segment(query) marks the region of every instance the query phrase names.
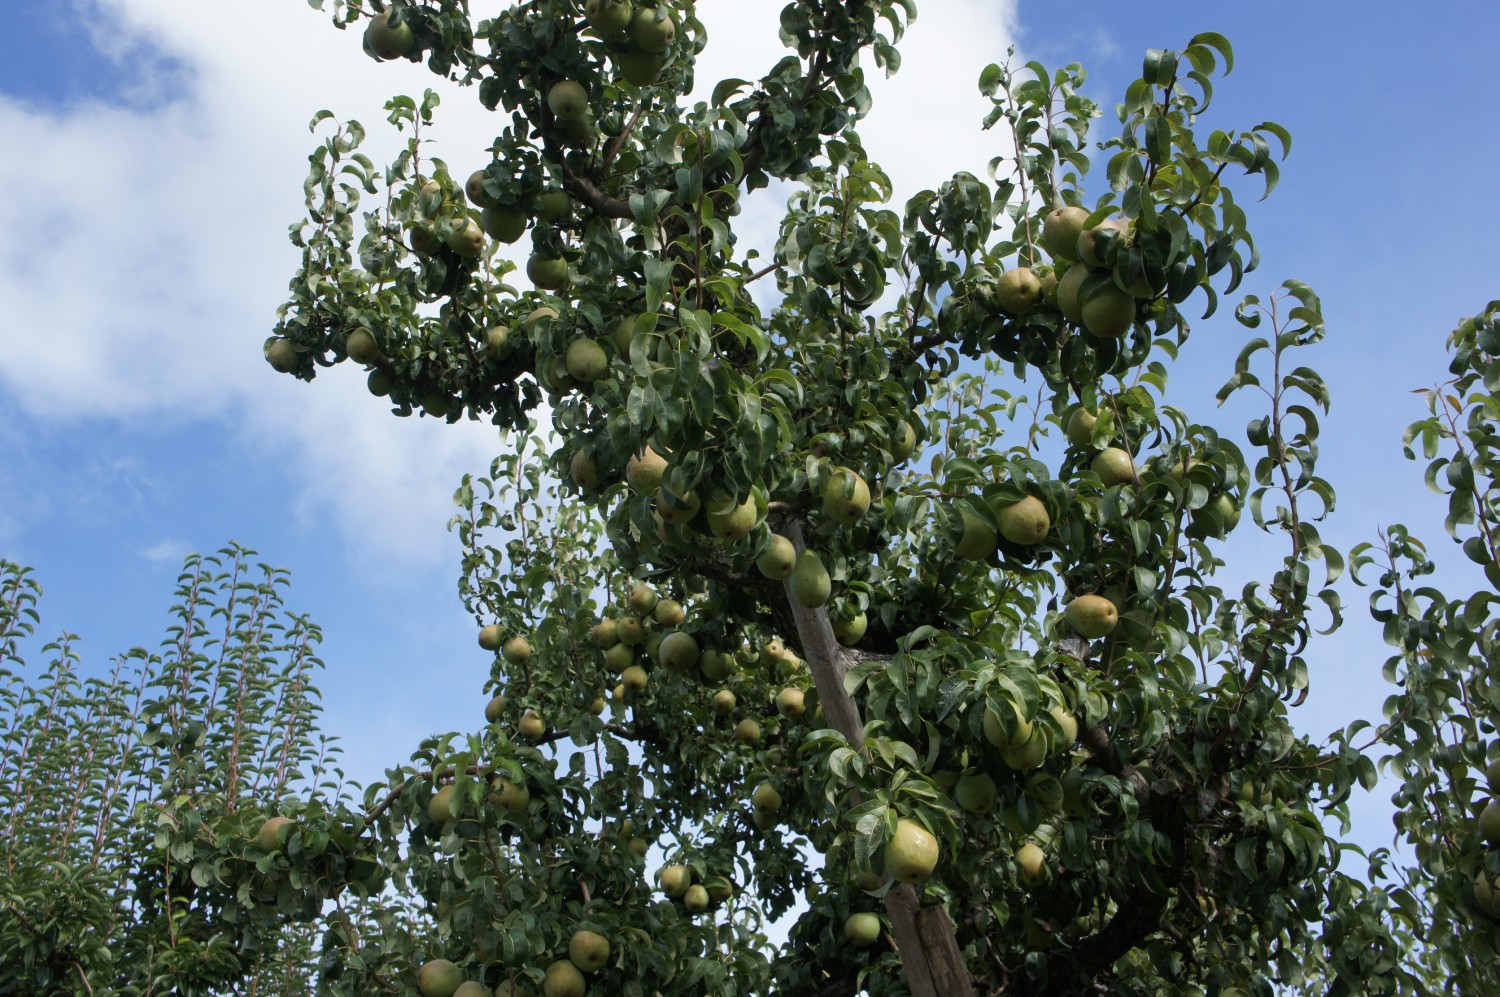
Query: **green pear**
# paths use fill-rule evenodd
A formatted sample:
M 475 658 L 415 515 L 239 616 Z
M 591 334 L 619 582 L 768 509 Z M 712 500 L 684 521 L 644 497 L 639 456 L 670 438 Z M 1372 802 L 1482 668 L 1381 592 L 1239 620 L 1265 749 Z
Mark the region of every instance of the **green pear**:
M 819 556 L 811 550 L 804 550 L 798 559 L 790 579 L 791 593 L 798 603 L 808 608 L 818 608 L 826 603 L 831 593 L 831 579 Z
M 1091 445 L 1093 430 L 1098 421 L 1095 414 L 1090 412 L 1080 405 L 1071 412 L 1065 425 L 1065 435 L 1069 442 L 1076 446 L 1086 447 Z
M 1133 483 L 1139 479 L 1132 455 L 1128 451 L 1117 447 L 1108 447 L 1098 453 L 1091 463 L 1091 470 L 1097 475 L 1104 486 L 1109 487 L 1120 484 Z
M 953 790 L 955 802 L 963 809 L 975 814 L 987 814 L 994 810 L 997 798 L 997 787 L 992 777 L 983 773 L 975 773 L 960 777 Z
M 858 643 L 867 631 L 868 621 L 867 613 L 861 612 L 851 619 L 841 617 L 832 621 L 832 628 L 839 643 L 845 646 L 852 646 Z
M 993 526 L 977 516 L 966 507 L 962 507 L 960 511 L 962 522 L 962 535 L 955 548 L 956 554 L 970 560 L 984 560 L 994 553 L 998 545 L 998 536 Z
M 1077 258 L 1078 240 L 1090 214 L 1087 209 L 1077 206 L 1065 206 L 1053 209 L 1044 219 L 1042 234 L 1042 243 L 1053 258 L 1072 260 Z
M 587 929 L 580 929 L 571 936 L 569 943 L 569 959 L 582 971 L 590 973 L 600 971 L 607 963 L 610 952 L 610 944 L 607 938 L 602 935 Z
M 900 819 L 895 832 L 884 848 L 883 857 L 886 874 L 901 882 L 914 885 L 926 880 L 935 868 L 939 857 L 938 841 L 921 825 L 909 819 Z
M 1041 281 L 1030 267 L 1018 267 L 1001 274 L 997 282 L 996 295 L 1001 308 L 1015 316 L 1024 316 L 1042 300 L 1043 295 Z
M 445 959 L 435 959 L 424 964 L 418 971 L 417 985 L 422 997 L 452 997 L 463 981 L 463 974 L 455 964 Z
M 504 244 L 515 244 L 525 232 L 530 218 L 519 205 L 493 204 L 481 209 L 480 225 L 485 234 Z
M 1045 539 L 1051 527 L 1050 516 L 1045 505 L 1036 496 L 1027 496 L 1019 501 L 1006 506 L 998 512 L 999 533 L 1010 542 L 1019 545 L 1033 545 Z
M 769 547 L 756 560 L 758 570 L 766 577 L 773 580 L 784 580 L 792 575 L 796 562 L 796 553 L 793 543 L 787 538 L 778 534 L 772 534 Z
M 380 357 L 380 350 L 372 332 L 366 328 L 360 327 L 352 331 L 346 339 L 345 346 L 346 355 L 353 361 L 363 364 L 372 364 Z
M 1109 599 L 1097 594 L 1086 594 L 1078 597 L 1068 604 L 1064 611 L 1064 618 L 1071 628 L 1081 636 L 1090 639 L 1102 638 L 1113 631 L 1118 622 L 1118 609 Z
M 831 472 L 823 498 L 824 510 L 834 519 L 843 523 L 852 523 L 860 519 L 868 511 L 871 501 L 870 489 L 860 475 L 851 470 L 840 467 Z
M 565 365 L 570 376 L 581 383 L 591 383 L 597 381 L 607 371 L 609 364 L 608 356 L 602 346 L 596 341 L 584 338 L 576 340 L 568 346 L 565 356 Z
M 693 667 L 698 663 L 700 652 L 697 642 L 692 635 L 679 631 L 674 631 L 663 637 L 656 659 L 665 667 L 673 671 L 684 671 Z
M 586 90 L 578 81 L 562 80 L 552 85 L 547 94 L 547 105 L 555 116 L 561 119 L 575 120 L 583 117 L 589 110 L 588 95 Z
M 846 920 L 844 928 L 844 937 L 847 942 L 857 947 L 867 947 L 875 943 L 879 938 L 881 931 L 880 919 L 875 913 L 859 912 L 850 915 Z
M 1099 284 L 1081 304 L 1081 319 L 1086 330 L 1094 336 L 1101 338 L 1119 338 L 1124 336 L 1134 324 L 1136 312 L 1136 301 L 1126 292 L 1119 289 L 1111 282 Z
M 1060 279 L 1057 286 L 1057 303 L 1059 309 L 1068 320 L 1077 323 L 1082 322 L 1083 318 L 1081 294 L 1084 283 L 1090 275 L 1089 268 L 1080 262 L 1071 266 Z

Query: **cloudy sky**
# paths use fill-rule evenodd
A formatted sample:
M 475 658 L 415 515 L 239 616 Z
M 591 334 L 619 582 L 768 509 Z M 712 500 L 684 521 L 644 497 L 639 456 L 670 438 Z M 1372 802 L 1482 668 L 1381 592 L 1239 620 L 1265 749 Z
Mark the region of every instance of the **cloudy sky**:
M 356 33 L 337 32 L 302 0 L 235 4 L 194 0 L 58 0 L 17 4 L 0 39 L 0 190 L 0 449 L 0 555 L 35 567 L 45 587 L 44 630 L 77 632 L 95 666 L 131 646 L 158 642 L 182 554 L 238 540 L 294 574 L 291 602 L 325 627 L 327 729 L 344 739 L 354 775 L 371 779 L 432 730 L 470 729 L 478 719 L 485 664 L 455 593 L 457 545 L 444 529 L 458 476 L 486 469 L 498 443 L 491 428 L 394 419 L 368 396 L 356 371 L 337 368 L 310 387 L 272 373 L 259 354 L 297 259 L 285 226 L 300 217 L 310 118 L 320 107 L 376 125 L 387 97 L 437 84 L 422 68 L 365 59 Z M 876 88 L 875 114 L 861 132 L 904 196 L 965 169 L 982 176 L 1000 138 L 977 127 L 987 105 L 974 88 L 980 70 L 1016 44 L 1019 58 L 1087 65 L 1090 93 L 1107 111 L 1137 73 L 1147 47 L 1180 47 L 1198 30 L 1220 30 L 1236 44 L 1238 68 L 1219 88 L 1207 127 L 1239 128 L 1270 119 L 1289 126 L 1296 142 L 1278 191 L 1250 210 L 1264 262 L 1244 288 L 1265 295 L 1285 276 L 1304 278 L 1321 293 L 1331 335 L 1310 359 L 1331 381 L 1335 409 L 1325 424 L 1323 473 L 1339 488 L 1340 505 L 1324 536 L 1345 548 L 1398 520 L 1442 548 L 1441 503 L 1423 491 L 1419 469 L 1399 462 L 1400 429 L 1423 413 L 1411 390 L 1442 378 L 1447 331 L 1500 292 L 1500 215 L 1494 181 L 1500 138 L 1490 125 L 1500 88 L 1491 65 L 1500 16 L 1488 2 L 1451 3 L 1422 18 L 1407 4 L 1296 4 L 1276 0 L 1219 11 L 1201 3 L 1106 4 L 1081 0 L 926 0 L 904 47 L 903 72 Z M 1382 646 L 1360 612 L 1364 596 L 1346 588 L 1351 624 L 1317 654 L 1305 730 L 1322 731 L 1379 711 Z M 712 38 L 703 77 L 754 77 L 778 57 L 773 0 L 728 4 L 700 4 Z M 1212 413 L 1212 395 L 1244 337 L 1225 310 L 1196 335 L 1174 376 L 1173 395 L 1195 417 L 1239 432 L 1251 410 Z M 461 171 L 480 163 L 494 130 L 470 93 L 444 88 L 435 150 Z M 1387 841 L 1383 797 L 1360 804 L 1365 841 Z M 379 161 L 391 142 L 372 126 L 371 154 Z

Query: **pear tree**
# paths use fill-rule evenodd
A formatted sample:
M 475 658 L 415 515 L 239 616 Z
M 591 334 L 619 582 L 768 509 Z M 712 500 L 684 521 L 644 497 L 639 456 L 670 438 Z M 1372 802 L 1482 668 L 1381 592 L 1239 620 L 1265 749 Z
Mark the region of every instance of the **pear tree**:
M 900 205 L 857 132 L 873 108 L 865 73 L 898 71 L 902 36 L 919 29 L 916 0 L 802 0 L 781 10 L 783 57 L 754 80 L 723 79 L 687 101 L 708 36 L 691 0 L 535 0 L 471 13 L 465 0 L 335 2 L 335 26 L 366 29 L 366 56 L 423 62 L 451 88 L 470 87 L 495 122 L 451 163 L 427 155 L 440 94 L 386 104 L 404 147 L 384 166 L 363 154 L 364 126 L 321 111 L 297 245 L 304 255 L 265 355 L 275 369 L 311 381 L 324 367 L 353 362 L 394 416 L 489 421 L 501 431 L 494 465 L 460 486 L 461 593 L 480 632 L 473 728 L 431 738 L 367 792 L 365 822 L 392 885 L 425 909 L 431 927 L 420 940 L 331 935 L 322 962 L 340 992 L 410 993 L 418 973 L 507 993 L 1048 995 L 1408 992 L 1424 957 L 1410 918 L 1344 865 L 1336 827 L 1353 789 L 1376 780 L 1368 743 L 1319 747 L 1293 730 L 1290 712 L 1306 692 L 1314 631 L 1340 622 L 1342 557 L 1317 531 L 1335 496 L 1316 465 L 1328 387 L 1302 357 L 1325 333 L 1318 296 L 1300 281 L 1261 285 L 1249 205 L 1274 191 L 1292 136 L 1275 122 L 1206 124 L 1235 59 L 1229 40 L 1207 31 L 1150 51 L 1105 128 L 1079 66 L 1016 65 L 1004 52 L 977 77 L 995 153 L 989 176 L 948 175 Z M 1245 341 L 1220 393 L 1262 405 L 1245 433 L 1200 422 L 1170 400 L 1167 377 L 1198 332 Z M 1465 852 L 1438 890 L 1463 889 L 1454 914 L 1493 942 L 1497 861 Z M 1218 584 L 1229 534 L 1250 528 L 1277 546 L 1272 565 L 1238 593 Z M 737 220 L 774 202 L 785 207 L 768 256 L 744 248 Z M 1483 760 L 1472 740 L 1452 764 Z

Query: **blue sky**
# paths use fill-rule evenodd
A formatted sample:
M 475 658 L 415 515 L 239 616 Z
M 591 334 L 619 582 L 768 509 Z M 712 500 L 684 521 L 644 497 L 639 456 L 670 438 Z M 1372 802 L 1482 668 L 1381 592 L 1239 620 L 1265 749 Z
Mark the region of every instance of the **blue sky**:
M 0 334 L 0 555 L 34 566 L 44 586 L 44 630 L 77 632 L 94 666 L 128 647 L 159 642 L 181 555 L 238 540 L 294 574 L 290 603 L 324 626 L 326 730 L 344 739 L 351 773 L 369 780 L 434 730 L 471 729 L 480 721 L 486 663 L 456 596 L 457 545 L 444 529 L 460 474 L 485 470 L 497 444 L 492 429 L 389 418 L 352 371 L 334 371 L 309 388 L 272 373 L 258 353 L 296 259 L 284 227 L 299 216 L 309 117 L 321 106 L 375 124 L 392 92 L 418 93 L 432 78 L 408 65 L 376 65 L 299 0 L 244 9 L 192 0 L 62 0 L 21 6 L 0 37 L 0 127 L 11 153 L 0 164 Z M 874 116 L 862 133 L 905 195 L 986 163 L 999 144 L 976 126 L 985 109 L 973 81 L 1015 41 L 1021 58 L 1088 66 L 1091 95 L 1108 109 L 1137 72 L 1146 47 L 1179 47 L 1198 30 L 1219 30 L 1234 41 L 1239 65 L 1218 87 L 1207 127 L 1236 128 L 1276 119 L 1294 132 L 1280 188 L 1250 214 L 1264 259 L 1243 290 L 1265 294 L 1286 276 L 1308 280 L 1322 296 L 1330 337 L 1309 359 L 1333 386 L 1321 471 L 1339 489 L 1340 505 L 1324 536 L 1345 550 L 1386 522 L 1405 521 L 1456 565 L 1442 541 L 1442 501 L 1424 491 L 1419 467 L 1399 461 L 1400 429 L 1423 414 L 1411 391 L 1444 375 L 1443 339 L 1458 319 L 1500 294 L 1500 212 L 1493 167 L 1500 159 L 1493 52 L 1500 16 L 1488 3 L 1445 4 L 1430 16 L 1397 3 L 1216 5 L 928 0 L 908 39 L 904 72 L 877 88 Z M 1383 649 L 1362 612 L 1363 596 L 1346 589 L 1349 626 L 1315 653 L 1314 695 L 1301 724 L 1319 732 L 1379 711 Z M 1214 413 L 1212 399 L 1244 337 L 1225 310 L 1199 328 L 1174 376 L 1172 398 L 1198 419 L 1240 434 L 1250 408 Z M 777 55 L 774 33 L 753 30 L 781 6 L 767 0 L 715 50 L 705 76 L 750 75 Z M 480 158 L 492 128 L 469 94 L 444 90 L 438 152 L 456 165 Z M 1364 841 L 1388 841 L 1384 792 L 1359 804 Z M 1272 563 L 1243 526 L 1235 547 L 1255 566 Z M 773 232 L 771 215 L 748 216 L 753 233 Z M 726 15 L 703 3 L 711 35 Z

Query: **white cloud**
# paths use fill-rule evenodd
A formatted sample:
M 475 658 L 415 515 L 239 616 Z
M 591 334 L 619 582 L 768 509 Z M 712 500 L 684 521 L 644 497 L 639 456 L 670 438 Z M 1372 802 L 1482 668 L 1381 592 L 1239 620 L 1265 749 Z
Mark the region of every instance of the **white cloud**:
M 191 546 L 183 541 L 172 539 L 166 539 L 138 551 L 139 556 L 153 565 L 168 564 L 180 564 L 191 551 Z
M 497 445 L 492 428 L 470 424 L 459 430 L 424 419 L 396 420 L 351 377 L 323 375 L 312 388 L 273 374 L 259 354 L 297 260 L 284 226 L 302 215 L 301 185 L 313 140 L 305 124 L 319 107 L 370 125 L 369 153 L 379 163 L 401 140 L 382 124 L 388 96 L 437 86 L 444 96 L 434 150 L 456 166 L 480 158 L 497 121 L 469 93 L 443 87 L 424 68 L 401 62 L 377 65 L 362 55 L 358 31 L 333 31 L 326 16 L 299 4 L 257 5 L 253 11 L 195 0 L 77 0 L 111 57 L 142 68 L 128 106 L 94 103 L 40 110 L 0 96 L 0 130 L 28 156 L 0 159 L 0 184 L 23 195 L 0 200 L 0 299 L 8 303 L 0 334 L 0 384 L 30 417 L 57 424 L 82 419 L 211 419 L 234 425 L 239 445 L 289 463 L 302 486 L 298 515 L 337 522 L 352 543 L 404 558 L 437 558 L 452 489 L 462 471 L 485 469 Z M 889 84 L 871 69 L 876 112 L 862 131 L 871 153 L 897 180 L 898 200 L 963 168 L 982 175 L 994 142 L 976 126 L 986 107 L 972 85 L 983 64 L 1003 57 L 1014 4 L 947 0 L 927 5 L 904 45 L 905 69 Z M 748 20 L 744 10 L 703 3 L 700 8 L 713 40 L 702 76 L 756 76 L 784 53 L 774 31 L 779 4 L 757 5 Z M 782 197 L 760 194 L 754 240 L 767 245 Z M 141 57 L 147 45 L 187 67 Z M 172 95 L 167 103 L 141 104 L 141 95 Z

